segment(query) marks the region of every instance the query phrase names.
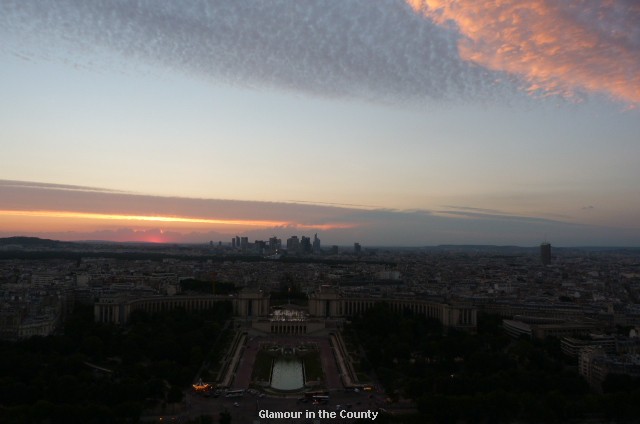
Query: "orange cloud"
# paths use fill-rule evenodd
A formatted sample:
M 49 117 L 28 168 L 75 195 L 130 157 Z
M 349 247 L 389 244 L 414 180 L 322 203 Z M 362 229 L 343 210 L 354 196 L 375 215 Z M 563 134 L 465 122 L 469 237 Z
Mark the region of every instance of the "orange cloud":
M 422 14 L 442 26 L 455 25 L 463 37 L 458 41 L 458 52 L 463 59 L 495 71 L 502 71 L 519 76 L 526 82 L 528 91 L 535 94 L 558 94 L 571 99 L 581 92 L 604 93 L 617 100 L 633 106 L 640 103 L 640 33 L 637 26 L 640 21 L 640 3 L 616 1 L 592 2 L 580 1 L 510 0 L 492 1 L 470 0 L 405 0 L 416 12 Z

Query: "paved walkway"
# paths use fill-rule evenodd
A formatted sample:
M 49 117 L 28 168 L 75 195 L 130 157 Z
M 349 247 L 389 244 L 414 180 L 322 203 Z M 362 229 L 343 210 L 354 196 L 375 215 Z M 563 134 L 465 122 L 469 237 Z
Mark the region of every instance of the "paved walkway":
M 327 337 L 318 339 L 318 344 L 320 348 L 320 353 L 321 361 L 325 376 L 325 383 L 328 389 L 331 390 L 342 389 L 343 385 L 341 381 L 340 376 L 336 363 L 336 357 Z
M 221 383 L 222 387 L 228 387 L 231 383 L 234 378 L 235 368 L 243 354 L 243 350 L 245 341 L 247 336 L 246 334 L 240 334 L 234 342 L 233 355 L 228 364 L 226 370 L 225 375 Z
M 238 365 L 236 369 L 235 379 L 233 380 L 232 387 L 235 390 L 244 389 L 248 389 L 250 384 L 254 364 L 258 349 L 258 341 L 256 337 L 248 341 L 244 347 L 243 354 L 240 358 Z

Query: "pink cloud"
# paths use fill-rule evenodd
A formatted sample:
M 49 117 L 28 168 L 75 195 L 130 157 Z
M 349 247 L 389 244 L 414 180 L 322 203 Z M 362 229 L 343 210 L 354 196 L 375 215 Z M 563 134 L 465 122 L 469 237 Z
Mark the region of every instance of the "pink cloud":
M 640 102 L 640 2 L 614 0 L 598 2 L 579 0 L 568 1 L 518 0 L 486 1 L 474 0 L 407 0 L 413 9 L 442 26 L 454 25 L 462 36 L 458 43 L 460 58 L 495 71 L 502 71 L 519 77 L 525 82 L 527 90 L 535 95 L 558 94 L 568 98 L 576 98 L 582 93 L 603 93 L 618 101 L 634 106 Z

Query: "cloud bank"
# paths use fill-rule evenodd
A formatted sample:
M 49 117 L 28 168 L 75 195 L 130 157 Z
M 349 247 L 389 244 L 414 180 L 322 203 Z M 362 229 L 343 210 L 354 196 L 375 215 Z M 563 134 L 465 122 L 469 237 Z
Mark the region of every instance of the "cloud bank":
M 256 221 L 265 222 L 272 222 L 304 228 L 328 228 L 334 226 L 338 228 L 355 225 L 352 221 L 338 222 L 342 211 L 348 211 L 352 209 L 317 205 L 269 202 L 155 196 L 89 187 L 6 180 L 0 180 L 0 210 L 25 212 L 23 216 L 37 217 L 38 212 L 50 213 L 49 218 L 94 219 L 109 221 L 116 219 L 102 218 L 101 215 L 121 216 L 123 221 L 130 217 L 173 217 L 179 219 L 207 221 L 239 221 L 235 226 L 240 229 L 252 227 Z M 177 219 L 173 224 L 181 223 Z
M 233 235 L 247 236 L 252 240 L 265 240 L 274 235 L 284 239 L 294 235 L 312 235 L 317 232 L 325 245 L 349 245 L 356 241 L 371 246 L 413 246 L 447 244 L 503 244 L 528 246 L 535 245 L 547 238 L 557 245 L 601 245 L 636 246 L 640 244 L 640 230 L 569 224 L 562 221 L 506 214 L 499 211 L 461 206 L 443 206 L 441 210 L 428 211 L 422 210 L 407 211 L 274 202 L 260 202 L 151 196 L 75 186 L 0 180 L 0 236 L 29 235 L 66 240 L 90 240 L 180 242 L 228 242 Z M 108 214 L 123 215 L 174 217 L 204 221 L 233 220 L 239 223 L 227 225 L 165 221 L 141 221 L 100 217 Z M 283 224 L 273 225 L 267 221 L 277 221 Z
M 458 43 L 458 50 L 461 58 L 491 70 L 501 71 L 521 77 L 529 92 L 541 94 L 557 94 L 574 99 L 582 93 L 603 93 L 619 101 L 633 105 L 640 103 L 640 3 L 633 0 L 590 1 L 586 0 L 557 1 L 553 0 L 508 0 L 498 1 L 462 0 L 407 0 L 415 10 L 443 27 L 454 27 L 462 36 Z

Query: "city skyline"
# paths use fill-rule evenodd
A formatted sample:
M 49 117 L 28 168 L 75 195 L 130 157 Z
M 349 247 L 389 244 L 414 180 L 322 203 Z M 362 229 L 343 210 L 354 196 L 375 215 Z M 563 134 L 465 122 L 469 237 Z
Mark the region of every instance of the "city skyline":
M 237 234 L 255 239 L 319 233 L 324 244 L 412 246 L 446 244 L 508 244 L 535 246 L 548 239 L 553 245 L 640 245 L 640 143 L 640 58 L 640 7 L 624 0 L 586 5 L 581 2 L 508 1 L 502 2 L 391 0 L 328 3 L 279 1 L 263 2 L 106 2 L 96 5 L 68 0 L 44 6 L 32 1 L 4 1 L 0 7 L 0 92 L 0 237 L 26 235 L 67 240 L 183 242 L 227 241 Z

